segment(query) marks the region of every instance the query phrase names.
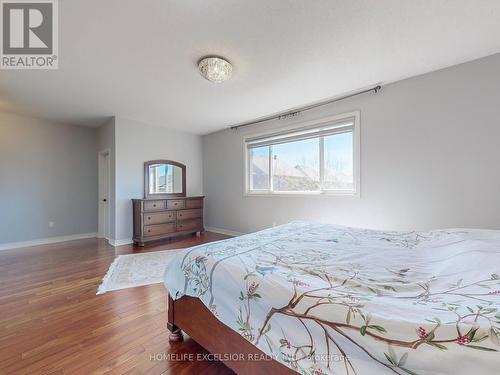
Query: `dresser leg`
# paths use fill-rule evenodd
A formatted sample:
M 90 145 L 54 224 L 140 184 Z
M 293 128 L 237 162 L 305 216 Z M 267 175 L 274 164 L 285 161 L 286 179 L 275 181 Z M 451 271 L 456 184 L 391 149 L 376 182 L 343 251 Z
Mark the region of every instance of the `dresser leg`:
M 196 234 L 197 237 L 200 237 L 201 235 L 201 231 L 197 231 Z

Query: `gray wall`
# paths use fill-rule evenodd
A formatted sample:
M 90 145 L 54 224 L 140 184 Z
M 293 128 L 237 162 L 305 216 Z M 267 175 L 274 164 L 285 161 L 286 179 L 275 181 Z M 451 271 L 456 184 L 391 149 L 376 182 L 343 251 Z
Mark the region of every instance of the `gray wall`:
M 97 231 L 97 156 L 96 129 L 53 123 L 37 119 L 0 112 L 0 243 L 7 243 L 86 233 L 93 233 Z M 53 228 L 48 227 L 51 220 L 56 224 Z
M 419 229 L 451 227 L 475 227 L 500 229 L 500 54 L 388 85 L 378 94 L 366 94 L 303 114 L 297 119 L 273 122 L 236 131 L 226 130 L 203 137 L 204 190 L 206 195 L 206 221 L 208 226 L 243 232 L 248 232 L 297 219 L 313 220 L 361 227 L 395 229 Z M 339 197 L 244 197 L 244 161 L 243 136 L 285 126 L 297 122 L 352 111 L 361 110 L 361 199 Z
M 135 121 L 116 117 L 115 122 L 116 170 L 116 232 L 115 239 L 120 242 L 130 241 L 133 235 L 132 198 L 144 198 L 143 182 L 144 162 L 149 160 L 160 159 L 165 159 L 177 161 L 186 165 L 187 195 L 201 195 L 203 191 L 202 184 L 202 143 L 201 136 L 149 125 Z

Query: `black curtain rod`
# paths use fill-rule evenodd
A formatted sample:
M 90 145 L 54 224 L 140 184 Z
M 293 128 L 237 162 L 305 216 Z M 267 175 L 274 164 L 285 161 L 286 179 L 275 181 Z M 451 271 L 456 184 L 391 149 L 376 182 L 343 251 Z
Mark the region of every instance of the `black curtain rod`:
M 340 97 L 310 105 L 303 107 L 298 108 L 294 110 L 285 111 L 279 114 L 274 115 L 251 121 L 243 123 L 238 125 L 230 126 L 230 130 L 231 129 L 235 130 L 239 128 L 264 122 L 275 119 L 280 119 L 284 118 L 297 116 L 299 113 L 322 106 L 329 104 L 352 97 L 370 92 L 376 93 L 382 88 L 381 85 L 377 85 L 377 86 L 357 92 L 353 93 Z

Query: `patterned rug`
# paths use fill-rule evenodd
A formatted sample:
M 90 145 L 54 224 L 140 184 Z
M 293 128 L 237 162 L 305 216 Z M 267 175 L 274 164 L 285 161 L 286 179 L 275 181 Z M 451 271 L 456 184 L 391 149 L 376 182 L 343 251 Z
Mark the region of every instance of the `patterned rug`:
M 168 250 L 144 253 L 121 255 L 115 258 L 98 289 L 96 294 L 102 294 L 110 291 L 141 286 L 159 283 L 162 283 L 165 269 L 172 258 L 178 253 L 185 249 L 173 249 Z

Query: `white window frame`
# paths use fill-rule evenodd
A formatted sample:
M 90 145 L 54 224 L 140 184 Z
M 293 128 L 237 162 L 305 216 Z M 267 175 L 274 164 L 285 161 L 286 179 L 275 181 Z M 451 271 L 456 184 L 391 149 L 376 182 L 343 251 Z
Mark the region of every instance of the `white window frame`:
M 360 115 L 360 111 L 354 111 L 327 117 L 316 120 L 304 122 L 262 133 L 254 134 L 244 137 L 243 143 L 244 153 L 244 196 L 262 196 L 266 197 L 279 196 L 284 196 L 288 197 L 293 196 L 334 196 L 360 198 Z M 273 172 L 271 160 L 269 168 L 270 180 L 271 185 L 270 190 L 250 190 L 250 165 L 249 150 L 247 146 L 248 139 L 271 136 L 277 133 L 295 132 L 305 128 L 310 128 L 319 127 L 334 122 L 340 122 L 348 119 L 354 119 L 353 136 L 353 190 L 346 191 L 344 190 L 332 190 L 306 191 L 272 191 Z M 323 176 L 324 154 L 323 149 L 324 145 L 323 138 L 320 138 L 320 183 L 323 184 Z M 270 151 L 272 154 L 272 146 L 270 146 Z M 269 160 L 273 159 L 270 156 Z

